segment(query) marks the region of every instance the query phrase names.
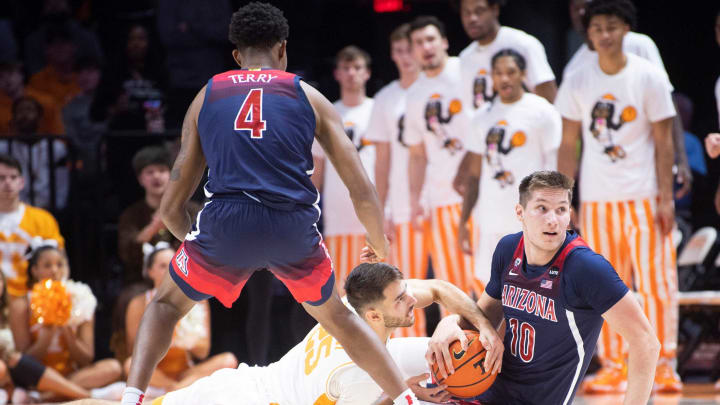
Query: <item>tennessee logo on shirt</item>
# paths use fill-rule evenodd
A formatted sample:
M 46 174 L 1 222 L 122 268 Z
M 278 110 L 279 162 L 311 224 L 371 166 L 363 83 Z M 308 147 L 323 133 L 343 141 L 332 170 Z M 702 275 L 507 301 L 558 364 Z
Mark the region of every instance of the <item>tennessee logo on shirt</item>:
M 626 158 L 626 153 L 622 146 L 613 138 L 614 133 L 620 129 L 625 124 L 634 121 L 637 116 L 637 111 L 635 107 L 629 105 L 624 108 L 616 122 L 614 116 L 619 103 L 614 95 L 609 93 L 602 96 L 595 104 L 591 112 L 591 118 L 590 131 L 595 139 L 602 145 L 604 154 L 608 156 L 612 162 Z
M 514 184 L 515 179 L 513 173 L 503 167 L 502 156 L 507 155 L 514 149 L 525 145 L 527 138 L 526 134 L 520 130 L 514 132 L 507 146 L 505 140 L 506 135 L 512 132 L 508 123 L 506 120 L 501 120 L 491 127 L 486 136 L 486 160 L 490 168 L 493 172 L 493 178 L 498 181 L 501 188 Z
M 435 92 L 426 103 L 425 112 L 426 129 L 439 138 L 442 143 L 442 147 L 447 149 L 452 153 L 462 150 L 463 146 L 461 141 L 456 137 L 454 137 L 446 131 L 445 125 L 449 124 L 454 116 L 462 111 L 462 102 L 458 99 L 452 99 L 447 106 L 447 113 L 445 114 L 443 110 L 443 96 Z
M 372 143 L 363 138 L 358 141 L 355 140 L 356 133 L 356 123 L 349 121 L 343 123 L 344 129 L 346 134 L 349 138 L 355 145 L 358 151 L 371 144 Z
M 481 68 L 478 72 L 473 81 L 473 86 L 472 90 L 473 98 L 473 107 L 477 109 L 484 105 L 484 104 L 492 99 L 493 95 L 491 86 L 488 86 L 488 74 L 487 69 Z M 490 94 L 488 94 L 488 87 L 490 87 Z

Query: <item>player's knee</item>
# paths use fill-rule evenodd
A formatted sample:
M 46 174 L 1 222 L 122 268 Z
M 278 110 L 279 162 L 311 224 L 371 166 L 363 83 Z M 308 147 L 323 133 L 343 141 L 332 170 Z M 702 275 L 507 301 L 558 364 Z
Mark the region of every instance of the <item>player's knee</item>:
M 113 381 L 120 379 L 123 373 L 123 368 L 119 361 L 115 359 L 104 359 L 97 363 L 99 370 L 108 380 Z
M 219 361 L 221 368 L 237 368 L 239 363 L 236 357 L 233 353 L 229 352 L 226 352 L 219 355 L 220 358 Z

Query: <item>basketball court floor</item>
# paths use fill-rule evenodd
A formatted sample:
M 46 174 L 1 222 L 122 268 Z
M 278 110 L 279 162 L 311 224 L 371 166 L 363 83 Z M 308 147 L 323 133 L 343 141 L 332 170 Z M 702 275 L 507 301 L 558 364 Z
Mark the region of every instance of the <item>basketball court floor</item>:
M 655 395 L 649 403 L 653 405 L 711 405 L 720 404 L 720 391 L 716 391 L 713 384 L 685 384 L 684 390 L 682 395 Z M 576 405 L 621 405 L 623 402 L 623 397 L 619 395 L 578 395 L 572 404 Z

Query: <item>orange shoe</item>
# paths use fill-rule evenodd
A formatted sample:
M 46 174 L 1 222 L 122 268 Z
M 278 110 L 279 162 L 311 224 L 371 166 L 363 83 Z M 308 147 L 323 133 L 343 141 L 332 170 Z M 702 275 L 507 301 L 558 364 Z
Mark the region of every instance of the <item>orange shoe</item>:
M 593 376 L 587 377 L 583 384 L 584 393 L 591 394 L 625 393 L 627 389 L 627 367 L 622 363 L 612 363 L 610 362 L 605 365 Z
M 654 380 L 653 391 L 659 393 L 666 393 L 668 394 L 681 393 L 683 386 L 683 384 L 679 376 L 670 363 L 666 361 L 660 360 L 657 365 L 656 372 Z

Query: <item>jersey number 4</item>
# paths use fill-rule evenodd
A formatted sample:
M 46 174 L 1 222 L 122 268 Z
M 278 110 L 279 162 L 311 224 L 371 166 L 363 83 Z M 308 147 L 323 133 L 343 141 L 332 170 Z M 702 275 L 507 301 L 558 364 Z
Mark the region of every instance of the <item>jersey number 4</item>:
M 526 363 L 530 362 L 534 358 L 535 338 L 535 329 L 530 323 L 522 322 L 515 318 L 510 318 L 509 323 L 512 334 L 512 339 L 510 347 L 511 354 L 516 357 L 520 357 L 521 360 Z
M 263 133 L 266 129 L 266 122 L 262 117 L 263 88 L 258 89 L 251 89 L 243 103 L 236 117 L 234 127 L 235 130 L 249 130 L 251 139 L 263 139 Z

